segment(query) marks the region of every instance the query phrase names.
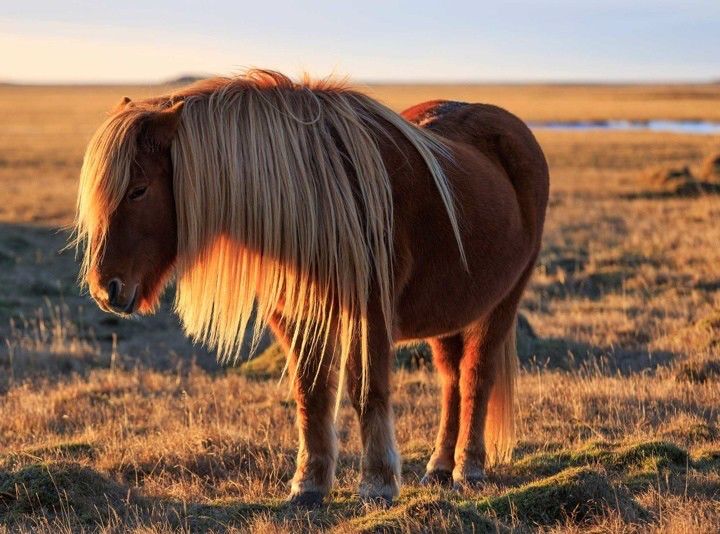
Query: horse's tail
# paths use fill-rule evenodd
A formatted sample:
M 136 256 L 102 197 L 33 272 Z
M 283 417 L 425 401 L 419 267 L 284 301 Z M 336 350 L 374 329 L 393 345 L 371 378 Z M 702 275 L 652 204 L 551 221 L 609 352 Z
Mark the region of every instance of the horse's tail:
M 488 404 L 484 434 L 487 460 L 492 465 L 510 461 L 515 442 L 514 409 L 515 386 L 518 363 L 516 343 L 516 321 L 515 319 L 496 357 L 494 381 Z

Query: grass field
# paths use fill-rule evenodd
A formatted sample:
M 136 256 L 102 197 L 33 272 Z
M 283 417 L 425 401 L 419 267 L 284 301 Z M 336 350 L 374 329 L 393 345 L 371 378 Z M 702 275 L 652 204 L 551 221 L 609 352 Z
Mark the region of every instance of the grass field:
M 139 97 L 161 91 L 156 87 L 0 87 L 0 530 L 55 532 L 86 530 L 157 532 L 239 529 L 261 532 L 310 531 L 515 531 L 720 532 L 720 195 L 659 184 L 648 179 L 648 168 L 690 166 L 693 172 L 707 155 L 720 149 L 720 137 L 632 132 L 538 132 L 550 163 L 552 188 L 544 248 L 521 311 L 529 326 L 522 329 L 517 422 L 520 436 L 513 463 L 491 471 L 484 488 L 460 494 L 417 485 L 430 453 L 438 418 L 438 384 L 429 368 L 399 367 L 394 380 L 397 433 L 404 459 L 402 496 L 390 509 L 361 505 L 355 496 L 359 459 L 358 429 L 349 405 L 342 406 L 338 422 L 341 450 L 336 490 L 325 508 L 310 511 L 292 510 L 283 504 L 293 470 L 296 441 L 293 404 L 286 381 L 277 384 L 272 354 L 245 371 L 217 366 L 212 355 L 186 341 L 170 309 L 173 295 L 166 295 L 164 309 L 153 317 L 125 322 L 101 313 L 75 286 L 77 268 L 71 251 L 60 252 L 67 238 L 61 227 L 71 222 L 83 147 L 106 110 L 124 95 Z M 422 100 L 439 97 L 496 103 L 529 120 L 689 118 L 720 120 L 720 86 L 489 86 L 372 86 L 368 91 L 398 110 Z

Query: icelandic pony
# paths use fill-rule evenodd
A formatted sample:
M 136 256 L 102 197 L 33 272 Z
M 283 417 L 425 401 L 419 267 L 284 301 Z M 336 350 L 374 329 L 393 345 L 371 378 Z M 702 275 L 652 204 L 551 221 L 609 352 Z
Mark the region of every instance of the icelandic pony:
M 81 175 L 75 228 L 77 244 L 84 248 L 82 275 L 99 307 L 124 315 L 152 312 L 169 277 L 177 276 L 176 309 L 188 334 L 216 348 L 221 358 L 235 358 L 251 317 L 256 317 L 255 340 L 267 323 L 289 354 L 300 438 L 290 500 L 299 504 L 316 504 L 330 492 L 338 453 L 333 414 L 344 385 L 359 416 L 363 449 L 360 498 L 392 500 L 399 492 L 400 468 L 390 398 L 391 350 L 394 343 L 427 338 L 442 384 L 440 428 L 423 483 L 475 484 L 482 481 L 486 464 L 509 460 L 513 444 L 513 396 L 516 362 L 514 321 L 518 304 L 540 249 L 548 192 L 548 170 L 542 151 L 523 121 L 494 106 L 438 101 L 417 105 L 399 116 L 367 96 L 334 82 L 295 82 L 274 71 L 252 71 L 241 77 L 209 79 L 165 96 L 134 102 L 124 99 L 101 126 L 87 147 Z

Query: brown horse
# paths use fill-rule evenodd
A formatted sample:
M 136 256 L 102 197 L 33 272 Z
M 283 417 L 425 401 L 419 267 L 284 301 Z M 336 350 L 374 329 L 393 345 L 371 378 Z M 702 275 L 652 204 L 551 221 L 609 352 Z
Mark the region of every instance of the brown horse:
M 427 338 L 442 382 L 440 427 L 424 483 L 475 484 L 483 480 L 485 464 L 509 459 L 513 444 L 513 394 L 516 362 L 514 325 L 517 308 L 540 248 L 548 194 L 548 169 L 541 149 L 524 123 L 504 110 L 488 105 L 435 101 L 413 107 L 399 116 L 361 93 L 328 82 L 296 83 L 277 73 L 254 70 L 243 77 L 211 79 L 164 97 L 135 102 L 125 99 L 99 129 L 85 154 L 78 201 L 77 242 L 85 248 L 83 276 L 101 308 L 125 315 L 152 312 L 167 280 L 175 273 L 178 284 L 176 308 L 189 334 L 217 348 L 221 357 L 234 357 L 253 312 L 258 318 L 255 334 L 267 323 L 290 355 L 300 441 L 290 499 L 299 504 L 319 503 L 331 490 L 337 456 L 333 409 L 345 384 L 360 421 L 363 451 L 360 498 L 392 500 L 399 492 L 400 460 L 395 440 L 390 392 L 392 344 Z

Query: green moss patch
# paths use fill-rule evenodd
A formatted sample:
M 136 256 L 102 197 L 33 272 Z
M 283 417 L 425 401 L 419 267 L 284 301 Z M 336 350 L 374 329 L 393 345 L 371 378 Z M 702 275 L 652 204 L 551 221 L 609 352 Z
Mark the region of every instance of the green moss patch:
M 286 364 L 286 355 L 281 346 L 277 343 L 273 343 L 256 357 L 240 365 L 236 370 L 241 374 L 256 379 L 263 379 L 276 378 L 280 377 Z

